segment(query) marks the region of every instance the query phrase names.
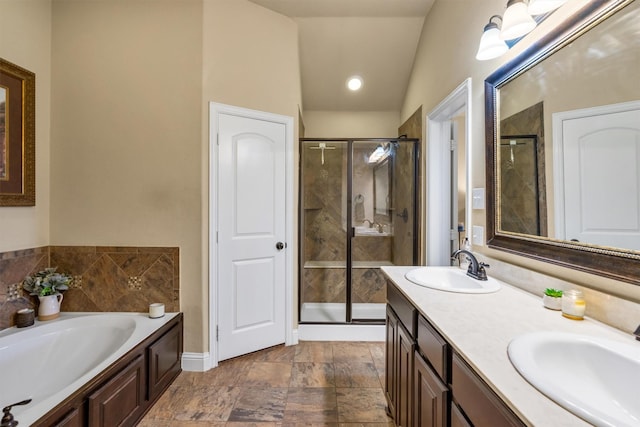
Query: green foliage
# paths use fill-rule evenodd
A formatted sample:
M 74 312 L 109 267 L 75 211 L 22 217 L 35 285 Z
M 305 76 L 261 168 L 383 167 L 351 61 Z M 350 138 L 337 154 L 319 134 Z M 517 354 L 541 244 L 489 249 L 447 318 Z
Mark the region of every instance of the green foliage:
M 26 276 L 23 282 L 23 288 L 32 295 L 45 296 L 59 294 L 60 292 L 68 290 L 69 286 L 73 280 L 71 276 L 56 272 L 57 268 L 48 268 L 39 272 L 32 276 Z
M 558 298 L 562 297 L 564 291 L 551 288 L 547 288 L 546 290 L 545 288 L 544 294 L 551 297 Z

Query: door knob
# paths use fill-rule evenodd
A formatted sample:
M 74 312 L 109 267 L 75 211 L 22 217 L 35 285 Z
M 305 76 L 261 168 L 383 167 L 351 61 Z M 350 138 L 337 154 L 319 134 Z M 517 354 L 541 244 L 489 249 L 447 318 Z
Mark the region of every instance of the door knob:
M 286 247 L 285 243 L 281 242 L 277 242 L 276 245 L 276 249 L 280 251 L 281 250 L 282 250 Z

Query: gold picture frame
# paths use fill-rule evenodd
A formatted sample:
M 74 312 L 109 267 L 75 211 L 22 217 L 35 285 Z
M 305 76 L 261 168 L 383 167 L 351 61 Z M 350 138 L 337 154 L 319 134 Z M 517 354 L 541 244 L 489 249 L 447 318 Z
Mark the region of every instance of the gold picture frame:
M 35 206 L 35 74 L 19 66 L 0 58 L 0 206 Z

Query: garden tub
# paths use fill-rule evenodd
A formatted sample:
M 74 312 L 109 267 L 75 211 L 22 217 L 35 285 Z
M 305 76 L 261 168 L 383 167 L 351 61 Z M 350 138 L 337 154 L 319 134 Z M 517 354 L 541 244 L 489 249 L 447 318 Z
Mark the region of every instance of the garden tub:
M 13 407 L 12 413 L 20 424 L 26 426 L 30 425 L 84 385 L 172 319 L 178 313 L 170 313 L 159 319 L 152 319 L 145 313 L 62 313 L 59 319 L 43 322 L 36 321 L 34 326 L 20 329 L 15 327 L 0 331 L 0 366 L 2 389 L 0 393 L 0 408 L 27 399 L 33 399 L 28 405 Z

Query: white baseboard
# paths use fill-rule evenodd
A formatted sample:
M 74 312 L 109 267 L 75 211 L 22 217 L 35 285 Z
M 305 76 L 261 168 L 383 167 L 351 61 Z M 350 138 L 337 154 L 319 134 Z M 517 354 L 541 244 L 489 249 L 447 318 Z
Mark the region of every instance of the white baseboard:
M 212 360 L 209 352 L 201 353 L 183 352 L 182 357 L 181 364 L 183 371 L 202 372 L 207 371 L 212 368 Z
M 385 325 L 332 325 L 302 324 L 298 326 L 298 336 L 300 341 L 360 341 L 381 342 L 385 340 Z

